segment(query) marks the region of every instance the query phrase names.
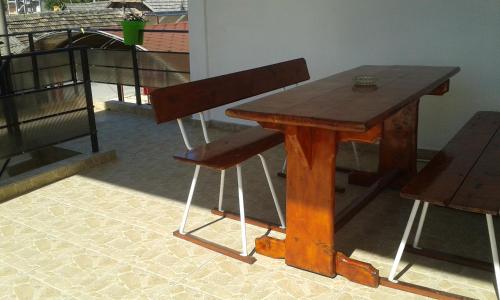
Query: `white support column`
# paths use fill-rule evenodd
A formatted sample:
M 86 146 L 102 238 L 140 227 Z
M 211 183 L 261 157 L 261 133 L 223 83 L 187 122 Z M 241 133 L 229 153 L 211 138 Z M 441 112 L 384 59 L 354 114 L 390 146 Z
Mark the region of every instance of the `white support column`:
M 3 4 L 3 0 L 0 0 L 0 35 L 8 34 L 8 30 L 7 25 L 5 10 Z M 0 55 L 10 55 L 10 42 L 8 37 L 2 37 L 0 40 L 3 44 L 0 48 Z
M 415 216 L 418 210 L 418 208 L 420 204 L 420 200 L 415 200 L 410 216 L 408 221 L 401 241 L 398 250 L 392 267 L 388 278 L 390 282 L 398 282 L 394 278 L 396 274 L 398 266 L 405 248 L 408 237 L 414 222 Z

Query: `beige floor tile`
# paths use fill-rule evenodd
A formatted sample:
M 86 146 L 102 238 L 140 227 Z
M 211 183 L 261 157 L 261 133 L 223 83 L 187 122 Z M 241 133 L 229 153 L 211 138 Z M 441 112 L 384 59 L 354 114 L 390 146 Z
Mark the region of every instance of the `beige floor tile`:
M 417 299 L 421 297 L 383 287 L 373 289 L 352 283 L 342 277 L 328 278 L 287 266 L 285 262 L 255 254 L 257 261 L 254 265 L 248 265 L 171 236 L 179 224 L 194 168 L 174 161 L 171 155 L 184 148 L 175 124 L 157 125 L 149 118 L 99 111 L 97 118 L 101 149 L 117 149 L 118 161 L 60 181 L 0 205 L 0 299 L 30 298 L 125 299 L 403 299 Z M 411 208 L 411 202 L 400 198 L 397 191 L 387 190 L 380 195 L 336 235 L 336 247 L 348 255 L 371 263 L 380 270 L 381 276 L 387 276 Z M 421 245 L 490 261 L 490 256 L 484 218 L 432 208 L 423 232 Z M 492 274 L 405 254 L 400 270 L 408 263 L 412 264 L 401 279 L 409 282 L 481 299 L 495 299 Z M 186 230 L 198 236 L 240 250 L 240 224 L 236 221 L 217 218 L 209 210 L 217 205 L 220 173 L 202 168 Z M 277 223 L 278 220 L 259 159 L 252 159 L 243 164 L 246 215 Z M 238 211 L 236 177 L 234 168 L 227 171 L 224 198 L 224 210 Z M 367 188 L 347 185 L 347 174 L 338 173 L 337 184 L 348 187 L 345 194 L 337 194 L 337 210 L 341 209 Z M 272 175 L 281 169 L 285 153 L 282 146 L 265 153 Z M 363 169 L 376 168 L 376 153 L 360 149 Z M 265 234 L 265 230 L 248 225 L 247 230 L 248 251 L 253 250 L 255 238 Z M 341 145 L 339 157 L 341 165 L 353 166 L 351 145 Z M 285 180 L 272 176 L 281 205 L 285 209 Z M 88 137 L 63 144 L 70 149 L 89 152 Z M 190 125 L 186 128 L 195 145 L 203 138 L 199 127 Z M 211 129 L 214 139 L 230 132 Z M 284 238 L 282 234 L 270 233 L 276 237 Z

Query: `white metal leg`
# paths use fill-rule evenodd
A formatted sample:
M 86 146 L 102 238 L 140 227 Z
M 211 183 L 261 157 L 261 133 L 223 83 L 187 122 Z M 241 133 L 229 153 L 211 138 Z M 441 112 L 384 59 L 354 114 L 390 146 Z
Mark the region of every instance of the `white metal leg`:
M 398 282 L 394 278 L 396 274 L 398 266 L 405 248 L 408 237 L 414 222 L 415 216 L 418 210 L 418 208 L 420 204 L 420 200 L 416 200 L 414 203 L 409 219 L 407 224 L 400 244 L 397 253 L 392 267 L 388 279 L 392 282 Z
M 245 212 L 244 205 L 243 188 L 241 171 L 241 167 L 238 163 L 238 165 L 236 165 L 237 173 L 238 190 L 239 204 L 240 213 L 241 233 L 242 247 L 242 251 L 241 255 L 243 256 L 247 256 L 248 254 L 247 250 L 246 231 Z
M 199 173 L 200 169 L 200 165 L 196 165 L 196 166 L 189 193 L 182 219 L 179 231 L 180 234 L 185 234 L 184 230 L 188 215 L 193 196 Z
M 426 202 L 423 204 L 423 208 L 420 217 L 418 225 L 417 230 L 413 243 L 413 247 L 419 249 L 421 248 L 418 246 L 422 230 L 423 226 L 426 216 L 429 204 L 430 203 Z
M 283 217 L 282 211 L 276 195 L 272 180 L 270 176 L 265 158 L 261 155 L 260 154 L 258 155 L 261 160 L 263 167 L 268 183 L 277 212 L 280 220 L 281 226 L 281 228 L 285 228 L 285 221 Z
M 486 216 L 488 231 L 490 242 L 492 252 L 492 256 L 494 265 L 495 277 L 496 281 L 497 293 L 500 293 L 497 289 L 500 289 L 500 267 L 497 247 L 493 221 L 492 216 L 491 214 L 486 214 Z
M 220 188 L 219 195 L 218 210 L 221 211 L 222 211 L 223 195 L 224 190 L 225 174 L 225 170 L 223 170 L 221 171 Z
M 357 146 L 355 142 L 351 142 L 353 149 L 354 156 L 356 164 L 356 169 L 359 170 L 360 170 L 361 166 L 360 165 L 360 161 L 359 154 L 357 148 Z
M 286 174 L 287 159 L 285 158 L 282 168 L 282 174 Z

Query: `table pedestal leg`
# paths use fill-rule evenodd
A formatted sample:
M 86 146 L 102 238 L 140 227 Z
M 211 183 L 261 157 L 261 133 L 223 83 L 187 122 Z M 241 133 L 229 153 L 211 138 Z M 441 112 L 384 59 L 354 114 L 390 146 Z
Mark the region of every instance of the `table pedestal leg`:
M 335 250 L 335 167 L 338 141 L 343 139 L 343 135 L 330 130 L 316 128 L 288 126 L 284 131 L 288 158 L 287 163 L 287 175 L 286 240 L 280 240 L 266 236 L 256 239 L 256 251 L 260 254 L 276 258 L 284 258 L 288 265 L 330 277 L 334 277 L 338 274 L 358 283 L 374 287 L 378 286 L 379 282 L 378 271 L 369 264 L 352 259 Z
M 377 173 L 363 172 L 353 172 L 349 177 L 349 183 L 367 186 L 371 185 L 381 176 L 391 171 L 396 170 L 400 171 L 398 180 L 394 183 L 398 186 L 404 185 L 410 178 L 416 175 L 417 147 L 418 111 L 419 103 L 419 99 L 407 105 L 384 121 L 383 126 L 383 130 L 380 143 L 379 158 L 379 167 Z
M 303 269 L 331 277 L 336 276 L 335 267 L 334 230 L 335 214 L 335 161 L 337 150 L 336 135 L 335 131 L 304 127 L 289 127 L 285 132 L 285 140 L 288 158 L 287 173 L 287 205 L 286 209 L 287 229 L 285 260 L 288 265 Z

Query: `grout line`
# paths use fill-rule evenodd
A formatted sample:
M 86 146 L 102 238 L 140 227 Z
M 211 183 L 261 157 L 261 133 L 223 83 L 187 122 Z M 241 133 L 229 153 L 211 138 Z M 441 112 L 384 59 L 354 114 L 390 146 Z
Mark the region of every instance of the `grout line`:
M 25 271 L 18 269 L 16 266 L 9 263 L 4 260 L 0 257 L 0 262 L 14 269 L 23 275 L 24 275 L 37 281 L 60 292 L 62 295 L 66 295 L 72 298 L 73 299 L 77 299 L 77 298 L 69 294 L 63 290 L 54 286 L 49 283 L 45 282 L 44 280 L 40 279 Z M 33 271 L 39 268 L 36 268 L 31 271 Z
M 43 231 L 44 230 L 39 230 L 29 225 L 22 222 L 11 219 L 5 216 L 1 216 L 3 217 L 11 221 L 11 222 L 19 224 L 29 228 L 40 233 L 46 234 L 48 236 L 54 239 L 59 240 L 65 242 L 82 249 L 88 250 L 88 251 L 97 253 L 104 257 L 114 260 L 125 265 L 129 265 L 144 272 L 158 276 L 165 279 L 170 282 L 175 284 L 178 283 L 170 279 L 162 275 L 152 271 L 145 269 L 134 264 L 130 262 L 123 261 L 103 253 L 99 250 L 92 249 L 84 246 L 79 245 L 73 242 L 66 239 L 62 238 L 56 236 L 51 233 Z M 37 278 L 33 277 L 39 280 L 41 280 Z

